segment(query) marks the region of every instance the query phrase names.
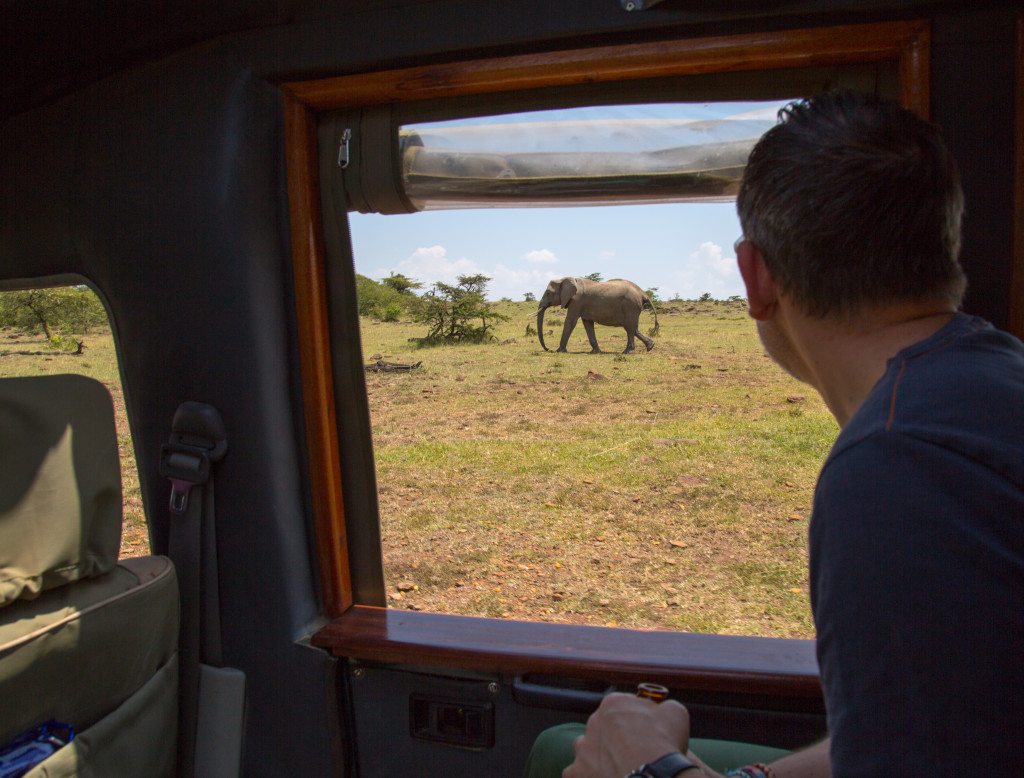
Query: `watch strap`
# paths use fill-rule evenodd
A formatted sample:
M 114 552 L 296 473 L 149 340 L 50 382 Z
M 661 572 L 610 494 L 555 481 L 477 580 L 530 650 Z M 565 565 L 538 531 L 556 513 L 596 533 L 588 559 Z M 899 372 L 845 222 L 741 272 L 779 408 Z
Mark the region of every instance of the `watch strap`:
M 626 778 L 673 778 L 688 769 L 699 767 L 680 752 L 671 752 L 653 761 L 640 766 L 631 772 Z

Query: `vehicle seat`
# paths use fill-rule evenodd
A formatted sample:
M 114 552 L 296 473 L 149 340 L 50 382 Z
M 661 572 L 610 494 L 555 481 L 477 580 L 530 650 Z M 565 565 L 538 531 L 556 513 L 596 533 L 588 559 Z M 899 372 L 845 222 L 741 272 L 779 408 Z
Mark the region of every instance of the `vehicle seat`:
M 179 612 L 177 581 L 171 561 L 162 555 L 118 561 L 122 521 L 121 478 L 112 400 L 103 384 L 77 374 L 0 379 L 0 749 L 51 719 L 72 725 L 76 738 L 25 774 L 29 776 L 170 776 L 175 770 L 178 692 L 177 648 Z

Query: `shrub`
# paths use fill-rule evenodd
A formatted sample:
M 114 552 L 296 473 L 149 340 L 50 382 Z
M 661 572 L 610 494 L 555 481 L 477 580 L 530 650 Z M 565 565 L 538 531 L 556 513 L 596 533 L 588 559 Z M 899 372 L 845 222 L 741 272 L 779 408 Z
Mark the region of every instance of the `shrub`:
M 395 321 L 408 306 L 406 299 L 416 299 L 414 295 L 401 293 L 390 285 L 375 281 L 365 276 L 356 274 L 358 309 L 360 315 L 384 321 Z M 384 318 L 389 315 L 389 311 L 397 311 L 391 319 Z
M 491 279 L 484 275 L 479 274 L 470 276 L 458 276 L 458 284 L 454 286 L 438 282 L 421 298 L 419 309 L 413 313 L 414 320 L 429 324 L 428 334 L 416 341 L 422 346 L 450 343 L 482 343 L 493 339 L 492 331 L 496 322 L 507 321 L 509 317 L 496 311 L 493 305 L 485 300 L 486 285 Z
M 75 337 L 73 334 L 54 334 L 49 340 L 47 344 L 50 349 L 56 351 L 81 354 L 84 347 L 84 342 Z

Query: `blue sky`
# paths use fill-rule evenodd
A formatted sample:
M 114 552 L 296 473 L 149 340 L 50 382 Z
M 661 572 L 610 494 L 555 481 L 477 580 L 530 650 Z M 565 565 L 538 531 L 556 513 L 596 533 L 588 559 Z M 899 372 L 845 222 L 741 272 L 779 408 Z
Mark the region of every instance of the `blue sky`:
M 437 280 L 453 284 L 458 275 L 481 273 L 490 276 L 489 297 L 519 300 L 529 291 L 540 297 L 549 279 L 600 273 L 605 279 L 624 276 L 646 289 L 656 287 L 664 300 L 676 294 L 689 299 L 708 292 L 718 299 L 743 294 L 732 246 L 740 231 L 733 202 L 704 204 L 633 205 L 612 207 L 532 209 L 483 209 L 424 212 L 399 216 L 350 214 L 357 272 L 378 280 L 395 271 L 430 285 Z
M 735 264 L 733 244 L 740 232 L 733 202 L 547 208 L 483 208 L 463 210 L 436 210 L 396 216 L 350 213 L 351 232 L 357 273 L 379 280 L 394 271 L 423 282 L 426 288 L 436 281 L 454 283 L 458 275 L 482 273 L 491 277 L 488 297 L 521 300 L 527 291 L 539 297 L 550 279 L 599 273 L 605 278 L 624 277 L 646 288 L 658 287 L 660 297 L 695 298 L 706 292 L 719 299 L 745 294 Z M 642 106 L 642 117 L 682 116 L 699 120 L 738 115 L 774 116 L 779 104 L 734 104 Z M 505 123 L 548 118 L 607 116 L 609 108 L 539 113 L 531 116 L 501 117 Z

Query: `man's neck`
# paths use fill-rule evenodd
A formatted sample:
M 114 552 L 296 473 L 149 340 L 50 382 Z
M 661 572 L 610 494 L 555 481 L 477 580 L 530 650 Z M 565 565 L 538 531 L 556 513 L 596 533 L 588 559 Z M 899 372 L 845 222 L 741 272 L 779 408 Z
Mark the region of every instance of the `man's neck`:
M 902 350 L 929 337 L 943 327 L 956 313 L 947 303 L 922 302 L 896 305 L 861 313 L 847 321 L 813 320 L 791 307 L 786 313 L 795 343 L 803 359 L 806 374 L 799 376 L 817 389 L 841 427 L 846 425 L 885 372 L 888 361 Z

